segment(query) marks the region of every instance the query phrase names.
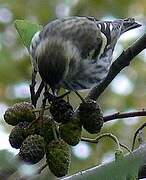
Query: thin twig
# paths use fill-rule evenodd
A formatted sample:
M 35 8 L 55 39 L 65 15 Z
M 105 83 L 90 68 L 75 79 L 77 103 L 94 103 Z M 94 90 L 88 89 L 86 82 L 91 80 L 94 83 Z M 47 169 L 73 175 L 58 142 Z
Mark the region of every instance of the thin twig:
M 134 146 L 135 144 L 136 138 L 139 132 L 145 127 L 146 127 L 146 122 L 140 126 L 136 131 L 133 138 L 132 148 L 132 152 L 134 150 Z
M 42 80 L 41 82 L 38 89 L 35 94 L 35 101 L 34 99 L 35 106 L 37 104 L 38 98 L 39 98 L 42 91 L 44 87 L 44 82 Z
M 93 139 L 82 137 L 81 140 L 82 141 L 93 143 L 98 143 L 99 140 L 104 137 L 109 137 L 113 139 L 116 143 L 118 145 L 118 149 L 120 149 L 120 146 L 124 148 L 130 153 L 132 153 L 132 152 L 127 146 L 123 144 L 118 141 L 117 137 L 110 133 L 106 133 L 104 134 L 100 134 L 102 135 L 98 136 L 94 139 Z
M 132 153 L 132 151 L 125 145 L 121 143 L 120 142 L 120 146 L 124 148 L 130 153 Z
M 34 76 L 32 79 L 32 82 L 30 86 L 31 100 L 33 105 L 36 107 L 37 102 L 39 97 L 40 97 L 40 95 L 44 87 L 44 83 L 42 80 L 37 91 L 35 93 L 35 89 L 36 81 L 34 80 Z
M 36 76 L 37 72 L 33 69 L 32 76 L 32 81 L 30 85 L 30 90 L 31 98 L 32 106 L 33 104 L 36 108 L 35 97 L 35 90 L 36 80 Z
M 32 112 L 36 113 L 41 111 L 43 109 L 39 108 L 35 108 L 37 109 L 32 110 Z M 46 105 L 47 107 L 46 106 L 44 110 L 47 110 L 51 107 L 48 105 Z
M 48 164 L 47 163 L 42 166 L 42 167 L 38 169 L 37 173 L 40 174 L 42 171 L 43 170 L 47 167 Z
M 68 96 L 71 92 L 72 91 L 68 91 L 63 94 L 57 97 L 57 99 L 62 99 L 66 96 Z
M 98 136 L 94 139 L 87 138 L 83 137 L 80 139 L 83 141 L 94 143 L 98 143 L 98 141 L 104 137 L 108 137 L 112 139 L 113 141 L 114 139 L 114 141 L 117 145 L 119 150 L 120 148 L 120 144 L 116 136 L 110 133 L 106 133 L 102 134 Z
M 47 99 L 46 93 L 47 91 L 47 86 L 45 86 L 44 98 L 43 98 L 41 107 L 40 116 L 42 116 L 43 117 L 46 105 Z
M 31 128 L 38 120 L 39 122 L 39 118 L 41 117 L 39 117 L 35 119 L 31 122 L 30 122 L 26 128 L 27 129 Z
M 65 81 L 64 83 L 65 83 L 67 87 L 71 90 L 79 97 L 82 102 L 84 102 L 84 98 L 81 96 L 79 92 L 72 87 L 72 85 Z

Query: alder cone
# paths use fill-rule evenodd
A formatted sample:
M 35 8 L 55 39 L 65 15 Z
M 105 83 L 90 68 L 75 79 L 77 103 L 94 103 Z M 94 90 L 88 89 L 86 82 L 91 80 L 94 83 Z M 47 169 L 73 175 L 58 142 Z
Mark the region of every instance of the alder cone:
M 69 145 L 65 142 L 63 140 L 59 139 L 60 140 L 54 140 L 48 144 L 48 146 L 46 148 L 46 155 L 47 163 L 49 167 L 49 168 L 54 175 L 58 177 L 60 177 L 65 176 L 68 172 L 69 167 L 71 159 L 71 155 Z
M 78 144 L 81 138 L 82 126 L 82 125 L 79 118 L 73 118 L 72 120 L 67 123 L 63 124 L 62 123 L 59 127 L 60 137 L 68 144 L 72 146 L 74 146 Z
M 27 134 L 31 135 L 36 134 L 41 136 L 44 137 L 45 142 L 48 143 L 53 140 L 54 140 L 54 135 L 53 131 L 54 125 L 53 121 L 50 116 L 44 115 L 42 118 L 42 116 L 38 119 L 26 130 L 27 132 Z
M 66 122 L 70 121 L 71 118 L 73 114 L 73 107 L 69 104 L 71 103 L 67 102 L 63 99 L 55 99 L 57 100 L 53 101 L 50 107 L 50 112 L 52 115 L 53 119 L 57 122 L 68 123 Z
M 25 162 L 32 164 L 38 163 L 44 156 L 45 152 L 45 145 L 44 138 L 39 135 L 31 135 L 27 137 L 23 142 L 20 148 L 19 154 L 18 154 L 20 159 Z
M 22 103 L 17 103 L 13 105 L 14 106 L 8 108 L 5 113 L 4 116 L 5 121 L 9 124 L 14 126 L 18 124 L 19 122 L 23 122 L 25 121 L 29 122 L 33 121 L 36 117 L 35 113 L 33 112 L 34 108 L 34 106 L 27 102 L 20 102 Z
M 90 133 L 92 134 L 99 133 L 103 125 L 103 115 L 101 111 L 101 109 L 97 103 L 96 102 L 96 101 L 89 99 L 90 100 L 86 100 L 80 104 L 79 109 L 79 117 L 81 121 L 84 128 L 85 129 Z
M 25 130 L 25 128 L 30 124 L 27 122 L 21 122 L 17 124 L 12 130 L 9 136 L 9 141 L 12 147 L 18 149 L 19 149 L 23 142 L 27 136 L 27 134 Z

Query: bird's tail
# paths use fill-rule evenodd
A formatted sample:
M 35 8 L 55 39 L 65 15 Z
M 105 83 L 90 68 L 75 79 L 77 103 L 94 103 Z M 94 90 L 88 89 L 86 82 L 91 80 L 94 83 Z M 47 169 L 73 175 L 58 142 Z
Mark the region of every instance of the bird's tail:
M 137 28 L 141 26 L 142 25 L 134 21 L 136 20 L 133 18 L 127 18 L 123 20 L 121 21 L 123 21 L 123 25 L 121 29 L 121 34 L 125 33 L 125 32 L 135 28 Z

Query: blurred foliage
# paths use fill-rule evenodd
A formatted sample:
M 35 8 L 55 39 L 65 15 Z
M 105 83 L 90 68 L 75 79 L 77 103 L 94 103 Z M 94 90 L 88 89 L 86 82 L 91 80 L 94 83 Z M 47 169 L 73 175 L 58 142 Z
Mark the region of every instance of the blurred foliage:
M 13 169 L 13 170 L 16 169 L 17 165 L 17 163 L 15 159 L 14 160 L 14 155 L 6 150 L 1 150 L 0 153 L 0 159 L 1 159 L 0 163 L 0 167 L 1 171 L 3 168 L 4 170 Z
M 22 82 L 30 82 L 31 78 L 31 65 L 29 56 L 27 50 L 23 45 L 14 27 L 14 21 L 17 19 L 23 19 L 43 25 L 54 19 L 60 15 L 61 16 L 67 15 L 69 9 L 69 15 L 88 16 L 94 16 L 98 19 L 113 17 L 111 18 L 120 18 L 132 16 L 132 17 L 136 17 L 145 24 L 146 4 L 146 0 L 128 0 L 130 1 L 122 0 L 57 0 L 52 1 L 48 0 L 4 0 L 0 0 L 0 103 L 3 103 L 9 106 L 9 105 L 19 101 L 28 100 L 29 97 L 25 98 L 11 97 L 8 90 L 9 88 L 11 92 L 11 87 Z M 133 91 L 128 94 L 120 94 L 113 91 L 112 90 L 111 86 L 103 93 L 99 100 L 99 102 L 103 110 L 104 114 L 120 111 L 125 111 L 145 108 L 146 104 L 146 65 L 146 56 L 138 55 L 130 66 L 120 73 L 127 76 L 133 85 Z M 80 159 L 73 155 L 72 158 L 72 163 L 70 169 L 70 174 L 71 174 L 80 170 L 86 169 L 102 162 L 105 157 L 105 155 L 115 150 L 114 145 L 107 139 L 101 141 L 96 145 L 90 145 L 92 149 L 90 156 L 85 159 Z M 135 122 L 135 118 L 131 118 L 126 120 L 119 120 L 114 123 L 110 122 L 104 125 L 102 132 L 111 132 L 119 138 L 121 142 L 130 146 L 132 140 L 133 134 L 137 127 L 145 121 L 145 118 L 139 118 L 137 122 Z M 71 99 L 75 107 L 79 102 L 79 98 L 72 94 Z M 135 39 L 129 41 L 125 41 L 123 45 L 125 48 L 132 43 Z M 84 130 L 83 135 L 86 136 L 95 137 L 88 134 Z M 6 125 L 5 130 L 10 131 Z M 86 93 L 82 93 L 84 97 Z M 0 162 L 4 162 L 1 158 Z M 135 123 L 130 123 L 130 121 Z
M 81 14 L 79 15 L 90 16 L 95 16 L 99 18 L 101 18 L 107 15 L 111 15 L 118 18 L 125 17 L 127 16 L 127 13 L 129 9 L 129 6 L 135 2 L 132 0 L 127 1 L 125 0 L 117 0 L 119 1 L 113 0 L 81 0 L 78 2 L 78 6 L 75 6 L 72 11 L 73 14 L 76 15 Z M 121 6 L 122 10 L 123 11 L 118 11 L 118 6 L 120 8 Z

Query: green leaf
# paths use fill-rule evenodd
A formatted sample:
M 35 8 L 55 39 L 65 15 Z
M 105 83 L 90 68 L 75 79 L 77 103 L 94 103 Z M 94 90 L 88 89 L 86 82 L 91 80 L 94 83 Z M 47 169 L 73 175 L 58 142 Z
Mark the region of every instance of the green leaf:
M 14 23 L 17 30 L 20 36 L 23 43 L 27 48 L 28 50 L 33 36 L 36 32 L 41 30 L 42 28 L 42 26 L 28 21 L 26 20 L 15 20 L 15 22 Z

